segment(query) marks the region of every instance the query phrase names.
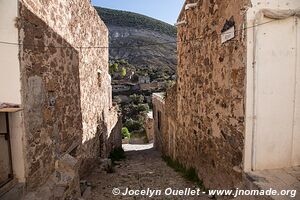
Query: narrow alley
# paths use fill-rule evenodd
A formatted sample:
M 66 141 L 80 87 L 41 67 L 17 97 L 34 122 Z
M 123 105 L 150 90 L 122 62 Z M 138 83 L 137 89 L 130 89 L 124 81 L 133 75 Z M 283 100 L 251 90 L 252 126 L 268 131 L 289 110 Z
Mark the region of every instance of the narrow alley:
M 300 0 L 147 0 L 115 1 L 93 0 L 0 0 L 0 186 L 0 200 L 137 200 L 152 199 L 157 200 L 300 200 Z
M 126 159 L 116 163 L 115 169 L 114 173 L 107 173 L 99 167 L 94 170 L 86 179 L 91 185 L 91 195 L 89 199 L 95 200 L 104 199 L 108 200 L 119 199 L 148 199 L 150 196 L 137 196 L 135 197 L 131 196 L 113 195 L 112 192 L 114 188 L 118 188 L 122 194 L 125 192 L 127 188 L 135 190 L 145 190 L 148 188 L 152 190 L 161 190 L 163 191 L 168 188 L 172 188 L 174 190 L 183 190 L 186 188 L 196 189 L 196 185 L 188 181 L 179 174 L 170 168 L 163 160 L 160 153 L 152 148 L 152 145 L 125 145 L 124 147 L 126 154 Z M 201 194 L 200 196 L 190 196 L 186 197 L 180 196 L 154 196 L 153 199 L 160 199 L 169 200 L 183 199 L 190 200 L 194 199 L 201 200 L 209 199 L 208 197 Z

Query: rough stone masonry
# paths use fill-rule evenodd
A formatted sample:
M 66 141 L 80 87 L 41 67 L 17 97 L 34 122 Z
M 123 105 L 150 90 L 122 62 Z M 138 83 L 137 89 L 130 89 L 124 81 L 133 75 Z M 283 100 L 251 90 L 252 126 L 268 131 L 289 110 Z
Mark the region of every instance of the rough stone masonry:
M 221 45 L 220 33 L 232 26 L 239 30 L 243 29 L 245 18 L 244 12 L 248 1 L 223 1 L 213 0 L 207 1 L 201 0 L 199 1 L 186 1 L 186 4 L 198 2 L 197 7 L 182 11 L 178 21 L 185 21 L 185 25 L 178 26 L 178 66 L 177 71 L 178 75 L 177 84 L 167 92 L 165 100 L 165 111 L 163 115 L 164 123 L 161 146 L 164 153 L 184 164 L 188 168 L 195 168 L 207 188 L 230 188 L 239 184 L 242 180 L 242 168 L 245 121 L 244 116 L 245 73 L 246 67 L 246 44 L 244 33 L 239 31 L 233 40 Z
M 108 73 L 108 48 L 87 48 L 91 47 L 108 47 L 108 30 L 88 0 L 72 0 L 68 1 L 50 0 L 21 0 L 19 6 L 19 17 L 16 22 L 19 29 L 19 40 L 21 44 L 19 55 L 20 60 L 22 100 L 25 133 L 24 146 L 26 190 L 33 191 L 52 180 L 56 179 L 54 183 L 69 182 L 62 192 L 65 197 L 73 198 L 79 195 L 79 178 L 87 172 L 97 158 L 106 157 L 112 149 L 121 145 L 119 116 L 116 109 L 112 107 L 111 86 L 110 77 Z

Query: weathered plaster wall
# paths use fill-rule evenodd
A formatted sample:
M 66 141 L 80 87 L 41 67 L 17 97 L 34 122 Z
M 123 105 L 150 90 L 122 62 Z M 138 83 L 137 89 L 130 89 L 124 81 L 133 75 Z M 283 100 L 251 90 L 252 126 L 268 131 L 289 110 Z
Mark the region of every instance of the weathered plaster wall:
M 42 184 L 54 170 L 55 160 L 66 153 L 73 155 L 81 162 L 80 172 L 84 173 L 91 162 L 101 156 L 101 149 L 105 149 L 105 140 L 115 124 L 110 124 L 111 102 L 111 93 L 110 78 L 108 72 L 108 48 L 85 48 L 90 46 L 99 47 L 108 47 L 108 30 L 88 0 L 77 0 L 65 1 L 51 0 L 43 1 L 23 0 L 20 7 L 20 17 L 19 21 L 20 31 L 20 41 L 25 44 L 21 49 L 22 94 L 23 100 L 27 147 L 27 157 L 26 175 L 28 187 L 33 188 Z
M 300 7 L 300 1 L 296 0 L 280 0 L 276 1 L 260 0 L 252 0 L 252 7 L 249 8 L 247 14 L 247 23 L 250 28 L 256 24 L 266 23 L 265 25 L 252 28 L 247 30 L 247 66 L 246 117 L 245 146 L 244 171 L 249 171 L 259 169 L 286 167 L 292 166 L 289 154 L 295 155 L 296 153 L 287 153 L 292 149 L 291 146 L 299 141 L 299 135 L 297 129 L 297 117 L 299 112 L 297 108 L 297 92 L 297 88 L 294 83 L 290 84 L 291 80 L 295 82 L 298 76 L 296 70 L 298 65 L 295 60 L 297 56 L 296 53 L 299 47 L 296 43 L 298 34 L 296 30 L 297 26 L 295 21 L 296 17 L 292 16 L 287 19 L 279 20 L 271 19 L 263 16 L 262 9 L 274 9 L 278 11 L 289 10 L 293 10 Z M 295 110 L 294 123 L 294 138 L 291 137 L 291 118 Z M 282 35 L 287 35 L 286 40 L 277 40 Z M 293 110 L 292 105 L 293 100 L 295 103 Z M 295 99 L 290 100 L 292 94 Z M 264 90 L 264 94 L 258 92 Z M 275 153 L 273 157 L 270 152 Z M 272 88 L 267 86 L 272 84 Z M 267 113 L 263 109 L 269 110 Z M 268 123 L 269 119 L 272 125 Z M 285 104 L 285 107 L 280 106 Z M 266 129 L 261 131 L 264 127 Z
M 178 62 L 177 105 L 176 150 L 176 159 L 188 167 L 194 167 L 198 170 L 199 177 L 203 179 L 206 186 L 210 188 L 221 187 L 231 187 L 241 181 L 242 177 L 241 171 L 243 158 L 244 132 L 244 107 L 245 89 L 246 55 L 245 35 L 243 31 L 237 31 L 234 39 L 221 45 L 221 32 L 227 20 L 233 19 L 236 30 L 243 30 L 245 23 L 245 13 L 248 1 L 224 1 L 218 0 L 204 1 L 200 0 L 197 7 L 184 12 L 180 20 L 186 20 L 187 24 L 179 26 L 178 31 Z
M 19 112 L 11 113 L 9 114 L 10 130 L 10 135 L 11 149 L 12 159 L 13 171 L 14 175 L 17 179 L 19 182 L 24 183 L 25 181 L 25 175 L 24 154 L 24 139 L 25 141 L 24 135 L 25 135 L 24 131 L 23 116 L 23 112 L 21 111 Z
M 1 53 L 0 60 L 0 102 L 7 102 L 12 103 L 21 104 L 21 99 L 20 90 L 21 86 L 20 81 L 20 76 L 18 54 L 18 45 L 0 44 L 0 55 Z M 2 0 L 0 3 L 0 41 L 14 43 L 18 43 L 18 30 L 15 26 L 15 20 L 18 15 L 18 0 Z

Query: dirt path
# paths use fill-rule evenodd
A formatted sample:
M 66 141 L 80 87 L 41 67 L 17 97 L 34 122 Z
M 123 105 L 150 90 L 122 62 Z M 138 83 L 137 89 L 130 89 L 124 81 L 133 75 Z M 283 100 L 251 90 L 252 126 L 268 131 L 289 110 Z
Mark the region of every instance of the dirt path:
M 191 200 L 190 199 L 204 200 L 208 199 L 205 195 L 204 197 L 200 191 L 200 196 L 172 196 L 174 195 L 168 196 L 164 195 L 166 189 L 171 187 L 175 193 L 177 189 L 183 190 L 186 188 L 196 189 L 195 185 L 191 182 L 187 181 L 171 168 L 170 169 L 161 158 L 160 153 L 154 150 L 148 145 L 128 145 L 123 147 L 126 151 L 126 160 L 119 162 L 115 168 L 115 172 L 110 174 L 103 172 L 100 168 L 95 170 L 88 176 L 87 181 L 91 183 L 92 187 L 90 199 L 95 200 L 130 199 L 149 199 L 152 192 L 148 191 L 148 195 L 127 196 L 121 195 L 113 195 L 111 191 L 115 188 L 114 192 L 118 193 L 119 192 L 124 193 L 127 188 L 137 190 L 146 190 L 148 188 L 158 194 L 159 194 L 160 190 L 162 195 L 155 195 L 152 199 L 170 200 L 183 199 Z M 171 190 L 166 191 L 170 192 Z

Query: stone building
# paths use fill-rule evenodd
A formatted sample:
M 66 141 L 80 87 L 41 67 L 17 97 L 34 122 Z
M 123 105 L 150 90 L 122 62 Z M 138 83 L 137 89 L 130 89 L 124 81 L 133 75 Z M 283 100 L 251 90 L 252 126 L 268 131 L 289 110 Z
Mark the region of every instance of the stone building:
M 156 146 L 166 154 L 188 167 L 196 168 L 199 176 L 207 188 L 230 188 L 241 184 L 245 173 L 261 170 L 270 169 L 286 168 L 300 165 L 300 98 L 299 40 L 300 36 L 299 16 L 300 0 L 287 0 L 271 1 L 263 0 L 205 1 L 187 0 L 178 19 L 178 53 L 177 84 L 168 91 L 164 99 L 156 95 L 153 98 L 154 107 L 155 131 Z M 159 132 L 158 124 L 163 124 L 163 128 Z
M 27 0 L 2 0 L 0 4 L 0 52 L 0 102 L 10 103 L 0 109 L 0 141 L 0 160 L 1 164 L 0 181 L 1 193 L 6 192 L 18 183 L 29 198 L 38 199 L 56 198 L 60 199 L 80 197 L 79 180 L 93 165 L 97 159 L 107 157 L 111 150 L 121 146 L 121 139 L 120 130 L 122 126 L 119 115 L 116 108 L 112 106 L 111 79 L 108 72 L 108 48 L 98 48 L 102 47 L 108 47 L 108 30 L 88 0 L 73 0 L 67 1 L 49 0 L 45 1 Z
M 150 78 L 147 74 L 146 76 L 139 76 L 138 78 L 138 82 L 141 84 L 146 83 L 150 83 Z
M 148 141 L 151 142 L 153 142 L 154 136 L 154 124 L 153 113 L 151 110 L 149 113 L 148 111 L 146 118 L 145 116 L 144 125 Z
M 165 140 L 162 138 L 166 136 L 166 131 L 165 126 L 167 125 L 167 121 L 165 117 L 165 111 L 166 105 L 165 107 L 164 93 L 154 93 L 152 96 L 153 110 L 153 114 L 154 122 L 153 120 L 154 126 L 154 148 L 161 151 L 161 152 L 166 153 L 166 151 L 164 151 L 164 146 L 168 146 L 164 143 L 166 142 L 167 144 L 168 140 L 167 139 Z

